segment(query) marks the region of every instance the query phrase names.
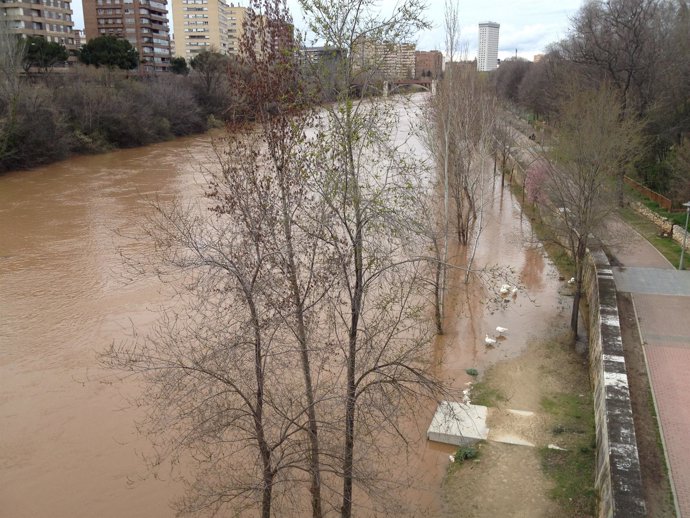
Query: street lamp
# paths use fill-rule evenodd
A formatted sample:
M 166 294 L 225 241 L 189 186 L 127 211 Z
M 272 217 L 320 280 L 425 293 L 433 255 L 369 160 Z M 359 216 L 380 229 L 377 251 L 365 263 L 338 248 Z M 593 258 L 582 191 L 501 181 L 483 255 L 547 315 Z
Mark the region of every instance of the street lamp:
M 690 200 L 682 205 L 686 208 L 686 213 L 685 232 L 684 234 L 679 265 L 679 270 L 683 270 L 683 263 L 687 237 L 688 231 L 688 220 L 690 216 Z

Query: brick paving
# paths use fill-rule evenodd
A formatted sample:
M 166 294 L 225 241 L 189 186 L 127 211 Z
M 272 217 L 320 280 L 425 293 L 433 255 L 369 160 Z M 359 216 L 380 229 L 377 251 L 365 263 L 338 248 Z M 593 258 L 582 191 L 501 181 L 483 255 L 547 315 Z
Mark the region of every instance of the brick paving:
M 669 465 L 679 518 L 690 518 L 690 449 L 687 444 L 690 434 L 690 271 L 677 272 L 641 235 L 626 230 L 625 247 L 612 247 L 617 258 L 624 267 L 614 268 L 614 277 L 619 291 L 631 293 L 635 306 L 652 389 L 657 409 L 663 441 Z

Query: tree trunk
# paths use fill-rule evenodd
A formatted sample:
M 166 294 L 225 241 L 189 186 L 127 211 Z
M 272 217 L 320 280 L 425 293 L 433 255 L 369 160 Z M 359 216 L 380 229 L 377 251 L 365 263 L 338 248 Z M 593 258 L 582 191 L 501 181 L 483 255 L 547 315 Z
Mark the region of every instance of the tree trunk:
M 298 282 L 298 276 L 293 243 L 292 227 L 288 208 L 287 189 L 284 172 L 280 172 L 283 228 L 286 241 L 286 251 L 288 263 L 288 273 L 294 309 L 294 316 L 296 323 L 296 333 L 299 344 L 301 361 L 307 404 L 308 430 L 310 445 L 310 466 L 311 484 L 310 489 L 313 518 L 322 518 L 322 512 L 320 473 L 320 450 L 318 438 L 318 428 L 309 353 L 309 347 L 304 316 L 304 302 L 301 295 Z
M 443 325 L 443 292 L 441 284 L 442 271 L 445 267 L 444 263 L 440 260 L 436 262 L 435 277 L 435 285 L 434 283 L 435 291 L 435 321 L 437 334 L 442 335 L 444 334 Z
M 262 518 L 270 518 L 271 514 L 272 494 L 272 486 L 274 474 L 271 465 L 271 452 L 266 440 L 263 420 L 264 388 L 265 381 L 263 368 L 264 362 L 262 347 L 261 326 L 260 321 L 250 288 L 245 287 L 245 295 L 250 311 L 254 333 L 254 363 L 256 383 L 255 404 L 253 411 L 254 428 L 262 462 L 263 483 L 261 513 Z
M 350 518 L 352 514 L 354 438 L 355 432 L 356 390 L 355 380 L 356 372 L 356 360 L 358 332 L 358 324 L 362 309 L 363 287 L 362 234 L 359 211 L 356 212 L 357 228 L 354 246 L 355 272 L 355 287 L 351 304 L 351 321 L 349 335 L 349 344 L 347 372 L 347 386 L 345 420 L 345 447 L 343 463 L 343 501 L 341 511 L 341 518 Z
M 583 273 L 584 268 L 583 265 L 585 258 L 587 247 L 585 240 L 578 240 L 575 257 L 576 265 L 576 281 L 575 286 L 576 286 L 573 303 L 570 326 L 574 338 L 577 339 L 578 335 L 579 307 L 582 295 Z
M 352 514 L 353 492 L 353 468 L 355 437 L 356 391 L 356 378 L 358 331 L 359 320 L 363 310 L 364 281 L 363 240 L 364 224 L 362 220 L 362 213 L 358 180 L 355 174 L 355 161 L 351 146 L 352 140 L 348 140 L 347 145 L 348 175 L 351 182 L 351 193 L 355 224 L 354 234 L 351 241 L 354 264 L 355 285 L 350 299 L 351 311 L 351 319 L 348 337 L 347 382 L 345 407 L 345 437 L 343 461 L 343 493 L 341 511 L 341 518 L 351 518 Z M 352 128 L 348 117 L 347 128 Z M 347 136 L 351 138 L 352 133 L 348 131 Z

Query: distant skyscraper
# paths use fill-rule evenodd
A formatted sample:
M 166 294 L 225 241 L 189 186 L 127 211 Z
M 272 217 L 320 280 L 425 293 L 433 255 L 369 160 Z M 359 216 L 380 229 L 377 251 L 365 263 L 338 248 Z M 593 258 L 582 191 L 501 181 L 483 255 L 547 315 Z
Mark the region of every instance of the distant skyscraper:
M 497 68 L 498 60 L 498 48 L 499 32 L 500 24 L 493 22 L 485 22 L 479 24 L 479 41 L 477 63 L 477 71 L 493 71 Z

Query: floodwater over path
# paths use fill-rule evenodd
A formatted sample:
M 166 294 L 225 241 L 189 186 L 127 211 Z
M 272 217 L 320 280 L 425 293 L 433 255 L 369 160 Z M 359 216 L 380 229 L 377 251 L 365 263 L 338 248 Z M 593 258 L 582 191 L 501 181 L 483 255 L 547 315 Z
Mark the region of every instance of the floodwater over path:
M 210 152 L 211 136 L 205 135 L 147 147 L 73 159 L 30 171 L 0 175 L 0 515 L 11 517 L 172 517 L 169 502 L 181 494 L 182 485 L 168 477 L 148 478 L 140 454 L 148 452 L 148 443 L 137 434 L 134 423 L 141 411 L 126 404 L 124 398 L 142 389 L 133 381 L 115 382 L 97 367 L 96 354 L 113 342 L 127 336 L 133 326 L 143 333 L 154 320 L 156 307 L 167 299 L 156 279 L 125 283 L 118 249 L 124 242 L 120 235 L 140 226 L 147 212 L 146 197 L 199 193 L 198 163 Z M 434 343 L 434 363 L 442 376 L 461 388 L 469 379 L 464 370 L 471 367 L 482 371 L 497 361 L 521 354 L 528 336 L 544 331 L 552 316 L 558 312 L 558 276 L 533 238 L 530 227 L 508 189 L 495 184 L 485 216 L 485 228 L 475 262 L 478 266 L 495 264 L 511 268 L 522 289 L 516 299 L 504 304 L 490 302 L 488 294 L 462 286 L 460 274 L 453 280 L 454 294 L 448 309 L 448 333 Z M 448 448 L 421 440 L 409 456 L 412 472 L 417 473 L 418 505 L 434 513 L 439 507 L 441 482 L 447 466 Z M 484 336 L 499 325 L 510 329 L 509 338 L 490 350 L 484 346 Z M 420 408 L 418 426 L 422 438 L 435 408 Z

